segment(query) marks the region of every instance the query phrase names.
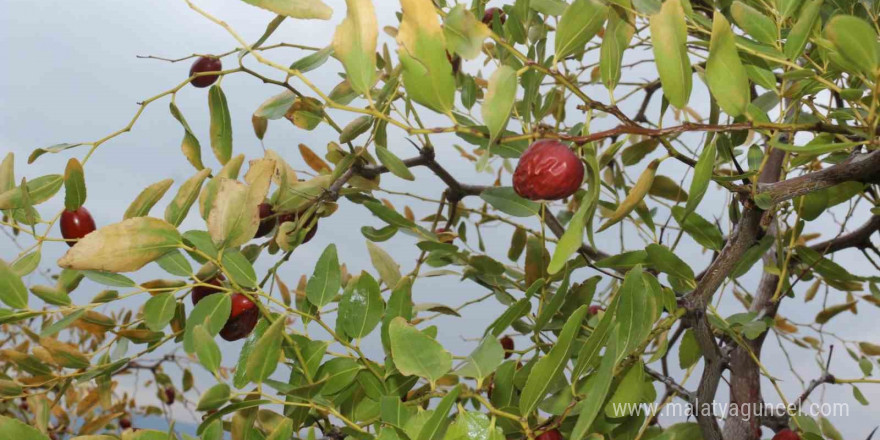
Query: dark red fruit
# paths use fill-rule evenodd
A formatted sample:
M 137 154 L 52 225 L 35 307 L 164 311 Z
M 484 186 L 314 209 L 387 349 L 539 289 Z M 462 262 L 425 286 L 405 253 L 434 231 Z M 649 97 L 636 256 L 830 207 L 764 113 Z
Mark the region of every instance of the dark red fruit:
M 560 432 L 557 429 L 553 429 L 545 432 L 537 437 L 536 440 L 562 440 L 563 438 Z
M 597 314 L 601 311 L 606 310 L 602 307 L 597 305 L 590 305 L 588 309 L 588 314 L 592 316 L 598 315 Z
M 176 391 L 173 388 L 169 387 L 164 389 L 165 401 L 166 404 L 170 405 L 174 403 L 176 395 Z
M 74 211 L 63 211 L 60 220 L 60 227 L 62 236 L 67 242 L 68 246 L 73 246 L 77 242 L 69 240 L 78 240 L 97 229 L 93 218 L 88 210 L 83 206 Z
M 504 350 L 504 358 L 506 359 L 510 357 L 514 348 L 514 342 L 512 338 L 508 336 L 503 336 L 499 341 L 501 345 Z
M 288 213 L 281 215 L 278 219 L 278 224 L 282 224 L 286 222 L 299 222 L 299 213 Z M 311 228 L 306 234 L 302 242 L 304 244 L 310 241 L 315 235 L 317 231 L 319 222 L 315 221 Z M 302 223 L 304 227 L 308 227 L 311 222 L 311 216 Z
M 446 55 L 448 60 L 452 67 L 453 74 L 457 74 L 460 70 L 461 62 L 462 60 L 460 56 L 456 55 L 451 55 L 447 50 Z
M 773 440 L 800 440 L 800 436 L 795 432 L 791 430 L 786 428 L 776 433 L 772 439 Z
M 228 341 L 233 341 L 244 338 L 250 334 L 254 328 L 259 318 L 259 311 L 255 303 L 245 295 L 237 293 L 232 296 L 232 304 L 230 316 L 220 333 L 221 337 Z
M 521 156 L 513 176 L 513 187 L 517 194 L 527 199 L 534 200 L 558 200 L 571 196 L 579 189 L 584 177 L 584 165 L 577 156 L 564 144 L 556 140 L 542 140 L 532 144 Z
M 119 420 L 119 425 L 123 430 L 126 429 L 130 428 L 132 425 L 131 420 L 126 417 Z
M 496 15 L 497 15 L 501 24 L 504 24 L 506 20 L 506 14 L 501 8 L 493 7 L 485 10 L 482 18 L 482 22 L 488 26 L 491 26 L 493 22 Z
M 274 216 L 274 212 L 271 205 L 267 203 L 261 203 L 259 206 L 260 223 L 256 232 L 254 238 L 259 238 L 265 236 L 273 230 L 277 222 L 277 217 Z
M 219 58 L 202 56 L 195 61 L 191 67 L 190 72 L 190 77 L 197 73 L 210 72 L 218 72 L 222 70 L 222 63 Z M 192 79 L 191 84 L 198 88 L 204 88 L 209 86 L 216 82 L 219 76 L 217 75 L 204 75 Z
M 222 291 L 218 288 L 221 286 L 221 281 L 225 278 L 219 274 L 217 276 L 204 282 L 211 285 L 218 287 L 216 288 L 208 286 L 195 286 L 192 290 L 191 298 L 194 305 L 198 303 L 204 297 Z

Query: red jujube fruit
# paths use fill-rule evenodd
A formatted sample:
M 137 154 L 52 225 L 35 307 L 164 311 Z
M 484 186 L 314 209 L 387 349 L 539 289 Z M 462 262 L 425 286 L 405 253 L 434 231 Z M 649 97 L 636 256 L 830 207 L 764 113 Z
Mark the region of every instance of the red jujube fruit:
M 277 217 L 274 216 L 274 212 L 271 205 L 268 203 L 261 203 L 259 206 L 259 213 L 260 221 L 257 232 L 255 234 L 254 238 L 259 238 L 265 236 L 273 230 L 277 222 Z
M 244 338 L 250 334 L 254 328 L 259 318 L 259 311 L 255 303 L 246 296 L 236 292 L 232 297 L 232 304 L 230 316 L 225 325 L 220 332 L 221 337 L 228 341 L 233 341 Z
M 534 143 L 522 154 L 513 176 L 513 187 L 517 194 L 527 199 L 534 200 L 556 200 L 568 197 L 575 193 L 582 183 L 584 176 L 584 166 L 580 159 L 564 144 L 556 140 L 542 140 Z
M 202 56 L 195 61 L 191 67 L 190 72 L 190 77 L 197 73 L 212 72 L 218 72 L 222 70 L 222 63 L 219 58 Z M 195 87 L 200 88 L 204 88 L 209 86 L 216 82 L 219 76 L 217 75 L 205 75 L 194 78 L 190 83 Z
M 278 224 L 282 224 L 286 222 L 299 222 L 299 213 L 288 213 L 281 215 L 278 219 Z M 316 220 L 309 231 L 306 234 L 302 242 L 302 244 L 308 243 L 315 235 L 317 231 L 318 227 L 318 223 Z M 307 218 L 303 223 L 303 227 L 308 227 L 309 223 L 311 222 L 311 218 Z
M 499 341 L 504 351 L 504 358 L 506 359 L 510 357 L 514 348 L 514 343 L 513 339 L 509 336 L 503 336 Z
M 501 24 L 504 24 L 506 20 L 506 14 L 501 8 L 493 7 L 485 10 L 482 18 L 482 22 L 488 26 L 491 26 L 495 16 L 497 15 Z
M 772 440 L 800 440 L 800 436 L 795 432 L 791 430 L 786 428 L 786 429 L 781 430 L 775 434 Z
M 563 438 L 560 432 L 557 429 L 553 429 L 545 432 L 537 437 L 536 440 L 562 440 Z
M 90 213 L 86 208 L 82 206 L 74 211 L 69 211 L 65 210 L 62 214 L 60 220 L 60 226 L 62 237 L 66 240 L 77 240 L 96 230 L 96 226 L 93 218 Z M 73 241 L 67 241 L 68 246 L 72 246 L 77 242 Z

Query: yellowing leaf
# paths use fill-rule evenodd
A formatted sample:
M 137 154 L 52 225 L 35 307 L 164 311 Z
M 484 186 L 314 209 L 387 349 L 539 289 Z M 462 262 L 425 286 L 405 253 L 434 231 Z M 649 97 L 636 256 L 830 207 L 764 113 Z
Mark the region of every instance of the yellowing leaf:
M 664 2 L 659 13 L 650 16 L 650 30 L 654 55 L 664 94 L 670 103 L 677 108 L 682 108 L 686 106 L 692 89 L 692 72 L 686 46 L 687 36 L 687 29 L 684 10 L 680 0 L 669 0 Z
M 142 191 L 128 207 L 124 214 L 123 219 L 145 216 L 149 214 L 150 209 L 156 204 L 167 191 L 173 183 L 173 179 L 165 179 L 149 186 Z
M 308 19 L 318 19 L 327 20 L 331 17 L 333 10 L 320 0 L 242 0 L 247 3 L 273 12 L 278 14 L 295 18 Z
M 480 54 L 484 40 L 489 37 L 491 32 L 487 26 L 475 17 L 471 11 L 463 4 L 458 4 L 449 11 L 445 18 L 443 29 L 450 51 L 455 53 L 466 59 L 474 59 Z
M 737 52 L 733 33 L 728 22 L 722 13 L 714 14 L 714 20 L 709 54 L 706 67 L 706 80 L 709 88 L 722 110 L 731 116 L 737 117 L 744 112 L 750 101 L 749 79 Z
M 209 91 L 210 129 L 210 139 L 213 152 L 220 163 L 225 165 L 230 160 L 232 153 L 232 125 L 231 118 L 225 94 L 219 85 L 213 85 Z
M 429 0 L 401 0 L 403 12 L 401 24 L 397 35 L 398 51 L 403 69 L 404 85 L 409 97 L 416 102 L 440 113 L 448 113 L 453 107 L 455 84 L 451 65 L 446 57 L 446 42 L 433 3 Z
M 220 247 L 237 247 L 253 238 L 259 226 L 259 212 L 258 205 L 265 200 L 275 168 L 275 162 L 270 159 L 260 159 L 253 161 L 245 177 L 248 185 L 231 179 L 221 178 L 217 194 L 207 220 L 208 230 L 214 243 Z
M 347 10 L 347 16 L 336 29 L 333 39 L 332 46 L 337 58 L 343 63 L 351 87 L 359 93 L 367 95 L 375 80 L 376 50 L 378 31 L 378 25 L 372 0 L 346 0 Z
M 601 226 L 596 232 L 600 232 L 622 220 L 640 204 L 653 185 L 653 183 L 659 163 L 656 159 L 642 173 L 623 201 L 619 204 L 617 208 Z
M 847 60 L 860 67 L 862 73 L 871 78 L 876 75 L 878 67 L 878 50 L 877 33 L 869 23 L 858 17 L 847 15 L 837 15 L 829 21 L 825 28 L 824 33 L 826 37 L 832 44 L 835 50 Z
M 136 271 L 148 263 L 177 248 L 182 240 L 177 230 L 165 221 L 149 217 L 136 217 L 103 227 L 87 235 L 81 239 L 58 260 L 58 265 L 64 268 L 80 270 L 97 270 L 113 272 L 127 272 Z
M 489 129 L 491 138 L 490 145 L 503 130 L 507 124 L 508 119 L 516 97 L 517 79 L 516 72 L 510 67 L 505 65 L 498 68 L 490 78 L 487 92 L 481 110 L 484 121 Z
M 299 144 L 299 151 L 307 165 L 315 171 L 319 173 L 329 173 L 331 170 L 328 164 L 320 158 L 317 154 L 313 152 L 310 148 L 303 144 Z

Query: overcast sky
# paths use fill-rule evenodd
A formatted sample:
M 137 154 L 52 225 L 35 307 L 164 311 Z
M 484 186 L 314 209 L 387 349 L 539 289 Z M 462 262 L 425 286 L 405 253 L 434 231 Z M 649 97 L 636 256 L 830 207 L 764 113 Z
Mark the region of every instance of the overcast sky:
M 179 0 L 112 2 L 98 0 L 60 1 L 0 0 L 0 153 L 14 152 L 17 179 L 62 172 L 67 159 L 85 155 L 85 147 L 43 156 L 30 166 L 25 161 L 33 149 L 63 142 L 93 141 L 126 125 L 137 109 L 137 102 L 168 89 L 187 77 L 190 61 L 178 63 L 139 59 L 134 55 L 152 55 L 174 58 L 194 53 L 222 53 L 234 47 L 236 42 L 221 28 L 200 17 Z M 165 98 L 149 106 L 131 132 L 103 145 L 86 165 L 87 205 L 99 226 L 117 222 L 132 199 L 143 187 L 167 177 L 176 180 L 172 191 L 194 172 L 179 151 L 182 128 L 169 114 Z M 328 243 L 335 243 L 350 272 L 372 270 L 360 226 L 383 226 L 362 207 L 341 200 L 339 212 L 322 222 L 316 239 L 298 249 L 280 275 L 293 288 L 302 274 L 310 274 L 317 257 Z M 251 159 L 262 155 L 261 147 L 250 126 L 250 114 L 263 100 L 281 91 L 242 73 L 222 80 L 233 118 L 234 151 Z M 462 318 L 444 318 L 435 322 L 443 329 L 438 338 L 454 354 L 465 355 L 487 324 L 504 310 L 495 301 L 489 301 L 467 309 Z M 327 143 L 337 138 L 325 123 L 313 132 L 302 131 L 283 120 L 271 122 L 264 144 L 280 153 L 298 170 L 306 168 L 296 148 L 302 142 L 323 156 Z M 873 427 L 880 405 L 880 388 L 861 385 L 860 389 L 875 404 L 864 408 L 852 399 L 850 387 L 826 387 L 825 402 L 850 402 L 851 416 L 832 419 L 846 438 L 865 438 Z M 344 0 L 327 0 L 335 12 L 330 22 L 287 20 L 271 40 L 322 47 L 328 45 L 336 25 L 345 16 Z M 200 5 L 237 29 L 248 41 L 256 41 L 273 15 L 235 0 L 199 1 Z M 454 306 L 487 293 L 482 286 L 448 277 L 417 281 L 414 290 L 415 302 L 435 302 Z M 207 90 L 185 87 L 175 100 L 201 141 L 206 166 L 219 168 L 208 147 Z M 479 174 L 451 148 L 455 143 L 471 148 L 453 135 L 432 136 L 440 162 L 465 182 L 491 184 L 495 177 Z M 877 342 L 876 310 L 865 302 L 857 315 L 834 320 L 834 332 L 842 338 Z M 779 379 L 788 399 L 793 400 L 801 391 L 774 339 L 765 344 L 765 365 Z M 427 171 L 416 168 L 417 183 L 406 182 L 389 175 L 383 177 L 383 187 L 438 198 L 443 184 Z M 402 234 L 380 245 L 395 257 L 404 272 L 411 270 L 418 253 L 411 238 Z M 506 227 L 485 227 L 482 232 L 490 253 L 504 260 L 511 230 Z M 821 299 L 806 305 L 795 299 L 784 304 L 782 314 L 798 322 L 810 322 L 821 307 Z M 340 63 L 332 59 L 322 68 L 307 75 L 325 91 L 339 83 Z M 812 351 L 790 347 L 792 360 L 807 381 L 819 375 Z M 686 238 L 676 252 L 699 272 L 712 257 Z M 862 374 L 843 350 L 837 350 L 831 372 L 840 377 L 858 378 Z M 846 251 L 834 258 L 856 274 L 875 274 L 858 253 Z M 397 2 L 382 0 L 375 2 L 380 26 L 396 25 Z M 434 206 L 378 193 L 400 208 L 409 204 L 419 219 L 433 213 Z M 414 153 L 400 131 L 389 130 L 389 148 L 402 158 Z M 707 218 L 721 211 L 726 201 L 716 187 L 704 202 Z M 68 247 L 50 243 L 43 246 L 43 269 L 49 268 Z M 619 248 L 616 227 L 598 236 L 597 244 L 614 254 Z M 691 104 L 697 111 L 708 115 L 705 91 L 698 80 Z M 278 50 L 268 56 L 285 65 L 307 53 L 296 50 Z M 0 236 L 0 257 L 8 261 L 19 253 L 6 236 Z M 84 283 L 72 300 L 84 304 L 95 294 L 97 286 Z M 50 217 L 64 205 L 61 195 L 39 207 L 44 217 Z M 741 310 L 728 291 L 720 302 L 723 316 Z M 676 179 L 686 170 L 666 160 L 659 171 Z M 222 343 L 225 365 L 237 358 L 238 344 Z M 167 276 L 153 265 L 135 278 L 140 281 Z M 375 337 L 364 342 L 367 353 L 381 359 L 381 346 Z M 197 213 L 186 219 L 181 229 L 205 228 Z M 607 100 L 607 93 L 601 86 L 587 89 L 596 99 Z M 648 65 L 635 74 L 639 79 L 657 76 Z M 845 294 L 832 291 L 828 304 L 845 302 Z M 768 381 L 763 395 L 770 401 L 779 401 Z M 813 228 L 827 234 L 838 229 L 826 223 Z M 759 274 L 754 270 L 743 282 L 753 287 Z M 153 215 L 160 216 L 170 195 L 153 209 Z M 449 125 L 442 118 L 428 118 L 427 125 Z M 583 269 L 573 281 L 580 281 L 595 274 Z M 861 209 L 852 224 L 859 225 L 868 213 Z M 622 106 L 632 116 L 638 103 L 632 102 Z M 349 114 L 332 114 L 343 124 L 352 118 Z M 127 304 L 137 308 L 145 299 L 138 296 Z M 644 246 L 634 239 L 626 244 L 631 250 Z M 476 235 L 471 227 L 469 245 L 476 247 Z M 613 121 L 599 120 L 595 127 L 608 127 Z M 474 73 L 482 66 L 469 64 L 466 69 Z M 257 270 L 269 267 L 265 256 Z M 380 45 L 391 38 L 380 32 Z M 718 400 L 727 401 L 724 389 Z M 796 289 L 801 297 L 806 286 Z M 695 378 L 686 385 L 696 387 Z

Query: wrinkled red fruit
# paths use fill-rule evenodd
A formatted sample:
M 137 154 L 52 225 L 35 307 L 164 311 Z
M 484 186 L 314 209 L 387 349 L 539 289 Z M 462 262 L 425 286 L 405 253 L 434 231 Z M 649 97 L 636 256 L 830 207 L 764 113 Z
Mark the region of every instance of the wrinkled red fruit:
M 123 418 L 119 420 L 119 426 L 124 430 L 130 428 L 132 425 L 131 420 L 128 418 Z
M 491 26 L 495 16 L 497 15 L 501 24 L 504 24 L 506 20 L 506 14 L 501 8 L 493 7 L 485 10 L 482 18 L 482 22 L 488 26 Z
M 278 225 L 282 224 L 286 222 L 298 222 L 299 213 L 288 213 L 281 215 L 278 219 Z M 306 234 L 302 242 L 304 244 L 310 241 L 315 235 L 319 226 L 317 220 Z M 311 217 L 303 222 L 303 225 L 307 226 L 311 221 Z
M 221 286 L 221 281 L 225 278 L 219 274 L 217 276 L 204 282 L 211 285 L 218 287 L 216 288 L 208 286 L 195 286 L 192 290 L 191 298 L 194 305 L 198 303 L 204 297 L 222 291 L 218 288 Z
M 527 199 L 534 200 L 559 200 L 570 196 L 575 193 L 582 183 L 584 176 L 584 165 L 576 155 L 564 144 L 555 140 L 543 140 L 534 143 L 522 154 L 513 176 L 513 187 L 517 194 Z
M 164 392 L 165 396 L 165 403 L 169 405 L 173 404 L 175 400 L 176 394 L 175 390 L 173 388 L 167 387 L 169 388 L 165 388 Z
M 514 342 L 512 338 L 508 336 L 503 336 L 499 341 L 504 351 L 504 358 L 506 359 L 510 357 L 514 348 Z
M 452 67 L 453 74 L 457 74 L 460 70 L 461 62 L 462 60 L 460 56 L 456 55 L 451 55 L 447 50 L 446 55 L 448 60 Z
M 253 330 L 259 318 L 259 311 L 255 303 L 246 296 L 237 292 L 231 297 L 232 304 L 230 316 L 226 323 L 220 332 L 221 337 L 228 341 L 234 341 L 248 336 Z
M 597 305 L 590 305 L 588 309 L 588 314 L 592 316 L 598 315 L 597 314 L 601 311 L 606 310 L 602 307 Z
M 210 72 L 218 72 L 222 70 L 222 61 L 218 58 L 202 56 L 195 61 L 191 67 L 190 72 L 190 77 L 197 73 Z M 219 76 L 217 75 L 205 75 L 194 78 L 191 82 L 192 85 L 198 88 L 204 88 L 209 86 L 216 82 Z
M 69 211 L 65 210 L 62 214 L 60 220 L 60 225 L 62 237 L 66 240 L 78 240 L 97 229 L 93 218 L 88 210 L 83 206 L 74 211 Z M 68 246 L 73 246 L 77 241 L 67 241 Z
M 266 203 L 261 203 L 259 206 L 260 223 L 256 232 L 254 238 L 264 237 L 274 229 L 277 219 L 274 215 L 275 214 L 270 204 Z
M 560 432 L 556 429 L 552 429 L 552 430 L 544 432 L 544 433 L 538 436 L 536 440 L 562 440 L 563 438 Z
M 800 440 L 800 436 L 792 430 L 786 428 L 776 433 L 772 439 L 773 440 Z

